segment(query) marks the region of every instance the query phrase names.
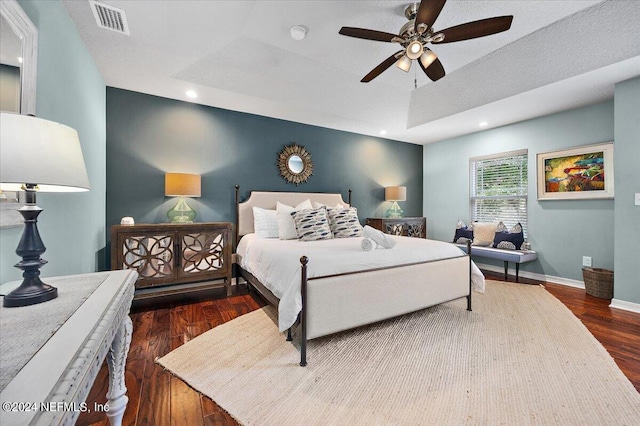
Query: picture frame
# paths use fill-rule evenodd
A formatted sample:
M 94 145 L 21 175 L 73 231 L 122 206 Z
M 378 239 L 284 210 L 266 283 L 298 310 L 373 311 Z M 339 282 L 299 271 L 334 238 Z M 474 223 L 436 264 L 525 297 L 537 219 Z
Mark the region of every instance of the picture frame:
M 537 154 L 537 200 L 564 200 L 587 199 L 614 199 L 614 146 L 613 142 L 577 147 L 563 150 Z

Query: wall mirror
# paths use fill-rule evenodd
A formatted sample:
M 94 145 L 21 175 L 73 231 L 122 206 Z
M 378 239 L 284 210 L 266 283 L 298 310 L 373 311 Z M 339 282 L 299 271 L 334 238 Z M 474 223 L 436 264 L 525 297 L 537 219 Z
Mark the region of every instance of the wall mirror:
M 38 33 L 36 28 L 16 0 L 1 0 L 0 5 L 0 111 L 24 114 L 36 114 L 36 81 L 37 59 L 37 43 Z M 9 191 L 5 192 L 0 191 L 0 228 L 5 227 L 22 226 L 23 218 L 17 211 L 21 204 L 21 194 Z
M 36 28 L 16 0 L 1 0 L 0 5 L 0 82 L 2 88 L 0 104 L 3 111 L 17 112 L 23 114 L 35 114 L 37 55 L 37 39 L 38 33 Z
M 311 160 L 311 154 L 302 146 L 293 143 L 292 145 L 285 146 L 279 154 L 277 164 L 281 175 L 288 183 L 292 183 L 296 185 L 306 182 L 308 178 L 312 175 L 313 169 L 313 164 Z

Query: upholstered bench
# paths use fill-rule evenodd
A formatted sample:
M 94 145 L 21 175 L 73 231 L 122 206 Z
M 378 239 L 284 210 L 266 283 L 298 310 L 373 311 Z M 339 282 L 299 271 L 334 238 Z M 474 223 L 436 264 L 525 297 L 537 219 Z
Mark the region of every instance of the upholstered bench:
M 516 282 L 519 282 L 519 264 L 537 260 L 537 252 L 530 250 L 513 250 L 503 249 L 481 246 L 471 246 L 471 255 L 474 256 L 500 260 L 504 261 L 505 279 L 507 281 L 508 262 L 512 262 L 515 263 L 516 269 Z M 463 244 L 455 244 L 459 247 L 466 253 L 467 251 L 467 246 Z

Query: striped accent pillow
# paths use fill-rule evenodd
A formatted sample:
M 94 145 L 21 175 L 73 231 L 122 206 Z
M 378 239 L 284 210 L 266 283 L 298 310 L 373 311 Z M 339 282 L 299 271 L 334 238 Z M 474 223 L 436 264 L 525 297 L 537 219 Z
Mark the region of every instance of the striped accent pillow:
M 329 225 L 334 238 L 345 238 L 362 236 L 363 228 L 360 223 L 357 214 L 357 209 L 353 208 L 339 209 L 333 208 L 328 210 Z
M 312 241 L 328 239 L 332 239 L 332 234 L 328 220 L 326 207 L 323 207 L 315 209 L 309 209 L 291 212 L 296 230 L 298 240 L 303 241 Z

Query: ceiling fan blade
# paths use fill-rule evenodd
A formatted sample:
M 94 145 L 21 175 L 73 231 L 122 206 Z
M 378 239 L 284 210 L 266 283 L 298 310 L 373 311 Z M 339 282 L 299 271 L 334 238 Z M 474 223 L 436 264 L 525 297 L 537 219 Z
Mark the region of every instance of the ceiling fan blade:
M 513 20 L 513 16 L 500 16 L 466 23 L 435 32 L 444 34 L 444 39 L 441 41 L 433 41 L 432 44 L 438 44 L 454 42 L 466 40 L 490 35 L 505 31 L 509 29 Z
M 417 61 L 420 66 L 424 72 L 432 81 L 436 81 L 445 76 L 445 71 L 439 59 L 436 58 L 426 69 L 420 60 Z
M 429 28 L 431 28 L 439 15 L 445 4 L 447 0 L 422 0 L 416 14 L 415 23 L 415 30 L 421 34 Z M 422 24 L 423 29 L 421 32 L 419 28 Z
M 358 28 L 350 27 L 342 27 L 339 32 L 339 34 L 352 37 L 370 40 L 386 42 L 391 42 L 396 41 L 393 39 L 401 39 L 398 35 L 390 33 L 367 29 Z
M 397 56 L 405 50 L 400 50 L 392 55 L 381 63 L 366 75 L 361 81 L 361 82 L 365 83 L 369 82 L 375 78 L 391 66 L 398 60 Z

